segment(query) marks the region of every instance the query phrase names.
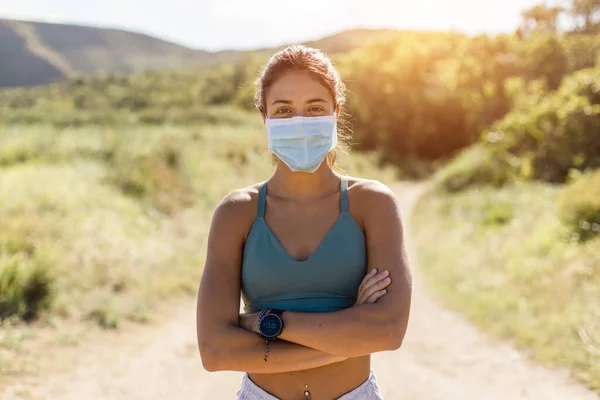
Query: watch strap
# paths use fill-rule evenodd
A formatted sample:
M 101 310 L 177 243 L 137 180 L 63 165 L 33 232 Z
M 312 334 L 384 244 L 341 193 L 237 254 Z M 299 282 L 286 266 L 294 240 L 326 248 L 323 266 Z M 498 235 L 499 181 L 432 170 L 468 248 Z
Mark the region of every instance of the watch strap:
M 270 309 L 268 313 L 270 314 L 274 314 L 280 317 L 285 310 L 277 309 Z

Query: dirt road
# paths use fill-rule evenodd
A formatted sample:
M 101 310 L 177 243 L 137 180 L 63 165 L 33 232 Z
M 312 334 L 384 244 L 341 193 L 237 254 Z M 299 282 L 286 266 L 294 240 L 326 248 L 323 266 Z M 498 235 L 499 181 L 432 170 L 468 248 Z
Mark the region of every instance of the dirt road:
M 385 400 L 560 400 L 598 400 L 600 397 L 568 379 L 565 373 L 542 368 L 528 361 L 508 344 L 499 342 L 478 331 L 461 317 L 434 302 L 423 286 L 416 267 L 414 273 L 414 297 L 408 333 L 402 348 L 395 352 L 380 353 L 373 356 L 373 363 Z M 195 333 L 195 307 L 194 300 L 182 305 L 164 324 L 134 327 L 118 333 L 118 337 L 84 346 L 77 351 L 86 354 L 86 362 L 74 372 L 29 380 L 8 388 L 0 395 L 2 399 L 102 400 L 217 399 L 234 399 L 241 377 L 241 373 L 208 373 L 203 370 L 197 351 Z M 405 216 L 422 189 L 419 185 L 399 184 L 394 188 L 403 205 Z M 411 259 L 414 253 L 407 237 Z

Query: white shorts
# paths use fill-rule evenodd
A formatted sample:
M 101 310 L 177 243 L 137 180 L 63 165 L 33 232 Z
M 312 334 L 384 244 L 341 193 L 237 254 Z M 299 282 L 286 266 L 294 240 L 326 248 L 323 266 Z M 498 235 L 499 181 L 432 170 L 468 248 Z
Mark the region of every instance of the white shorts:
M 383 398 L 379 391 L 376 377 L 372 371 L 369 378 L 359 386 L 338 398 L 337 400 L 383 400 Z M 241 388 L 236 392 L 238 400 L 279 400 L 278 398 L 270 394 L 262 389 L 253 382 L 246 373 L 242 378 Z

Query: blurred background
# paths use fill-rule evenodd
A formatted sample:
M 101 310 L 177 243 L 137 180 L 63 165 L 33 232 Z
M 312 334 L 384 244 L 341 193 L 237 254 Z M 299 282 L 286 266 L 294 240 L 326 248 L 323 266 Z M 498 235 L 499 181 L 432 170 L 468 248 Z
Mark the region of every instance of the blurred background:
M 408 222 L 420 268 L 439 302 L 467 316 L 474 324 L 499 337 L 510 338 L 540 363 L 566 368 L 574 379 L 600 393 L 600 0 L 518 1 L 313 1 L 278 4 L 265 0 L 141 1 L 76 2 L 72 0 L 1 0 L 0 13 L 0 384 L 13 384 L 50 369 L 43 355 L 69 348 L 83 354 L 91 334 L 117 332 L 132 324 L 151 324 L 170 300 L 194 298 L 202 271 L 207 233 L 213 208 L 228 191 L 266 179 L 272 171 L 263 123 L 253 104 L 253 81 L 270 55 L 287 44 L 303 43 L 323 50 L 332 57 L 348 87 L 347 123 L 354 133 L 354 149 L 341 163 L 348 173 L 394 185 L 396 181 L 424 182 L 429 189 L 419 200 Z

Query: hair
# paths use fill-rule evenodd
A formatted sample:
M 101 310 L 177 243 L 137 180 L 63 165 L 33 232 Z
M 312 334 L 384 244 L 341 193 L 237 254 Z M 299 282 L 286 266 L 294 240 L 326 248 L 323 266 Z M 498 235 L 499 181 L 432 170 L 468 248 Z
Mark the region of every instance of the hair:
M 346 127 L 345 121 L 340 118 L 345 116 L 343 106 L 346 100 L 346 87 L 332 61 L 325 53 L 320 50 L 301 45 L 289 46 L 274 54 L 266 64 L 255 82 L 256 89 L 254 98 L 255 105 L 262 114 L 266 117 L 266 94 L 272 85 L 284 74 L 291 71 L 308 71 L 313 78 L 328 90 L 334 101 L 334 108 L 340 107 L 340 115 L 338 119 L 338 145 L 328 153 L 326 158 L 330 166 L 334 167 L 339 153 L 347 153 L 351 145 L 350 141 L 351 135 Z

